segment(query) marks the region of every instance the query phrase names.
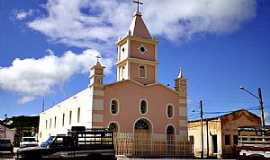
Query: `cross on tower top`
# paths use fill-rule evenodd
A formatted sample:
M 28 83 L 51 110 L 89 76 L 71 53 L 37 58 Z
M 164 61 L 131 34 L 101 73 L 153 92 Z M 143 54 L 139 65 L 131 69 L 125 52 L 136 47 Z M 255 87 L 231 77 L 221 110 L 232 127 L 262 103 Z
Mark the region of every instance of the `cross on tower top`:
M 144 5 L 142 4 L 144 3 L 139 0 L 135 0 L 132 2 L 137 4 L 137 11 L 135 12 L 140 13 L 140 5 Z
M 101 56 L 96 56 L 97 60 L 97 63 L 99 63 L 99 61 L 101 58 Z

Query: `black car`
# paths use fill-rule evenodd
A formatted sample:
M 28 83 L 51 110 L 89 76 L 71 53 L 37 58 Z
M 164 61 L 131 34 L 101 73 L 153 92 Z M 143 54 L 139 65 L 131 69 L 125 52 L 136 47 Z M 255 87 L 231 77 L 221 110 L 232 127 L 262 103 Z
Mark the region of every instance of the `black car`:
M 65 135 L 58 135 L 49 137 L 49 139 L 38 147 L 32 147 L 28 148 L 18 149 L 17 154 L 17 159 L 22 160 L 29 160 L 36 159 L 34 160 L 47 159 L 54 160 L 58 159 L 61 160 L 65 159 L 96 160 L 116 160 L 115 153 L 113 142 L 113 136 L 112 132 L 107 129 L 90 129 L 76 130 L 76 128 Z
M 13 145 L 11 143 L 10 139 L 0 139 L 0 152 L 5 151 L 10 151 L 8 152 L 13 153 Z

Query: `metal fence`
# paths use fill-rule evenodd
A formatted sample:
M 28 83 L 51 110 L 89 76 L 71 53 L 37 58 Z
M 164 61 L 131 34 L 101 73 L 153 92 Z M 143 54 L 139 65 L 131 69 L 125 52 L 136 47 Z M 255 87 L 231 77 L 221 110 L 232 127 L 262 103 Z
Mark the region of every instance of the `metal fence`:
M 193 155 L 193 145 L 190 143 L 186 141 L 180 140 L 181 138 L 180 136 L 176 136 L 156 135 L 154 136 L 150 134 L 142 133 L 131 134 L 125 133 L 114 133 L 114 143 L 117 156 L 118 155 L 124 155 L 134 157 L 192 157 Z

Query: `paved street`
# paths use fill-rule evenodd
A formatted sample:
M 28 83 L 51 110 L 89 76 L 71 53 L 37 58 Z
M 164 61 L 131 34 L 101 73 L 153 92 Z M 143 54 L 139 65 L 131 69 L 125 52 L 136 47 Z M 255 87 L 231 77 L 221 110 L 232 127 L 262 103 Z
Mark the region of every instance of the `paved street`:
M 156 159 L 146 158 L 133 158 L 119 157 L 118 160 L 164 160 L 168 159 L 179 160 L 193 160 L 191 159 L 182 159 L 168 158 L 159 158 L 161 159 L 157 158 Z M 13 156 L 9 154 L 1 154 L 0 157 L 1 160 L 15 160 L 15 156 Z M 209 160 L 208 158 L 207 160 Z

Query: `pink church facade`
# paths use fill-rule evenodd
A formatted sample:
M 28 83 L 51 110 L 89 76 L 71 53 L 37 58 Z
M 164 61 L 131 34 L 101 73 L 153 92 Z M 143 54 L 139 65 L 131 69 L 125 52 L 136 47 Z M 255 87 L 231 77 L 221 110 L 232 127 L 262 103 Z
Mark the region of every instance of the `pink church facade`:
M 182 141 L 187 141 L 187 83 L 181 71 L 175 81 L 175 88 L 171 88 L 162 84 L 157 81 L 157 49 L 158 41 L 152 37 L 143 21 L 141 13 L 135 12 L 132 23 L 127 35 L 124 37 L 119 39 L 117 43 L 118 52 L 117 59 L 117 82 L 110 84 L 103 84 L 103 73 L 104 67 L 98 62 L 91 70 L 90 88 L 93 88 L 93 92 L 98 94 L 93 97 L 93 103 L 97 100 L 99 104 L 103 104 L 102 109 L 95 109 L 95 104 L 93 104 L 93 127 L 112 127 L 117 132 L 134 134 L 138 130 L 144 130 L 153 135 L 163 135 L 166 137 L 167 133 L 177 136 Z

